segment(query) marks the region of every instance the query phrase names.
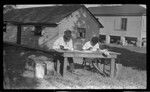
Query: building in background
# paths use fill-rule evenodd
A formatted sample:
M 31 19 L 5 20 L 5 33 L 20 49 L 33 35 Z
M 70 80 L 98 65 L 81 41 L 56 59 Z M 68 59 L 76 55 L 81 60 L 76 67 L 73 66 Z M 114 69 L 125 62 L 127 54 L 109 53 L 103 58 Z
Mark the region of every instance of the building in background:
M 88 8 L 95 16 L 103 25 L 104 26 L 103 30 L 100 30 L 100 38 L 105 41 L 105 42 L 109 44 L 110 43 L 121 43 L 122 45 L 126 45 L 133 44 L 140 47 L 142 46 L 146 46 L 146 8 L 143 7 L 138 5 L 123 5 L 119 6 L 108 6 L 90 7 Z
M 73 31 L 72 32 L 73 40 L 75 48 L 77 48 L 77 45 L 81 44 L 80 45 L 89 40 L 94 36 L 98 36 L 99 35 L 99 31 L 103 26 L 94 16 L 84 5 L 65 5 L 61 6 L 55 6 L 39 7 L 29 8 L 15 9 L 4 14 L 4 22 L 8 24 L 9 22 L 9 27 L 7 24 L 6 32 L 2 32 L 4 33 L 3 37 L 4 41 L 15 42 L 19 43 L 20 44 L 25 45 L 36 48 L 37 47 L 49 49 L 53 49 L 52 48 L 53 43 L 58 37 L 63 36 L 64 31 L 69 30 Z M 22 31 L 17 31 L 17 29 L 21 30 Z M 16 39 L 18 35 L 18 37 L 20 38 Z

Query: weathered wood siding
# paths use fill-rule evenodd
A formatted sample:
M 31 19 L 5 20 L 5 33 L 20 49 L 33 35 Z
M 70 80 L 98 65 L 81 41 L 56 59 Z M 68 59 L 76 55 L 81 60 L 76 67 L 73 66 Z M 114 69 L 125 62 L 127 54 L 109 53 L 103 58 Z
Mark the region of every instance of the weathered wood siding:
M 41 48 L 50 49 L 52 49 L 53 44 L 59 37 L 59 32 L 58 27 L 46 27 L 46 28 L 42 30 L 42 35 L 39 39 L 38 44 Z
M 77 32 L 77 28 L 86 28 L 86 37 L 85 39 L 81 39 L 83 40 L 82 42 L 84 43 L 89 40 L 94 36 L 98 36 L 100 28 L 99 28 L 98 24 L 89 13 L 86 9 L 82 8 L 81 8 L 77 10 L 67 17 L 62 20 L 59 24 L 58 26 L 59 30 L 59 36 L 62 36 L 65 30 L 66 31 L 68 29 L 72 31 L 72 34 L 74 43 L 76 43 L 76 41 L 80 41 L 80 39 L 77 40 L 77 36 L 76 38 Z
M 6 32 L 3 32 L 3 41 L 12 42 L 16 43 L 17 39 L 16 40 L 17 34 L 17 26 L 11 25 L 7 25 L 6 28 Z
M 59 23 L 57 27 L 49 27 L 45 28 L 42 32 L 44 33 L 42 37 L 41 36 L 39 40 L 39 44 L 41 47 L 45 47 L 49 49 L 52 49 L 53 44 L 58 38 L 63 36 L 64 35 L 64 31 L 68 30 L 68 29 L 72 31 L 73 40 L 74 44 L 74 48 L 77 42 L 81 42 L 81 44 L 83 44 L 87 41 L 91 39 L 92 36 L 98 36 L 99 32 L 99 28 L 97 22 L 93 19 L 92 18 L 90 14 L 83 8 L 79 9 L 74 12 L 70 15 L 66 17 L 61 21 Z M 85 41 L 81 41 L 81 39 L 77 39 L 76 34 L 77 36 L 77 30 L 78 26 L 80 28 L 86 28 L 86 38 L 82 40 L 84 40 Z
M 142 38 L 146 38 L 146 22 L 147 24 L 146 20 L 146 16 L 142 16 L 142 25 L 141 36 Z
M 66 31 L 68 29 L 72 31 L 73 41 L 74 43 L 78 42 L 82 42 L 80 43 L 83 44 L 87 41 L 89 40 L 94 36 L 98 36 L 99 34 L 99 29 L 100 29 L 98 24 L 89 13 L 85 8 L 80 8 L 68 16 L 64 18 L 64 19 L 60 21 L 57 27 L 47 27 L 42 30 L 42 35 L 40 36 L 35 36 L 34 33 L 31 28 L 24 28 L 22 29 L 21 38 L 21 44 L 23 45 L 27 45 L 33 47 L 38 47 L 46 49 L 52 49 L 53 44 L 59 37 L 63 36 L 64 31 Z M 86 30 L 86 35 L 85 39 L 77 39 L 76 34 L 77 36 L 77 28 L 85 28 Z
M 140 38 L 141 36 L 141 30 L 142 26 L 141 23 L 142 19 L 141 21 L 141 16 L 97 16 L 98 19 L 99 17 L 99 21 L 103 24 L 104 28 L 100 31 L 100 34 L 107 35 L 122 36 L 133 37 Z M 127 18 L 127 29 L 126 31 L 118 30 L 115 28 L 117 26 L 114 24 L 120 24 L 117 22 L 119 22 L 121 18 Z
M 26 27 L 22 27 L 21 36 L 21 43 L 22 45 L 26 45 L 31 47 L 38 48 L 39 46 L 38 47 L 38 42 L 39 36 L 35 36 L 34 33 L 34 27 L 33 26 L 30 26 Z

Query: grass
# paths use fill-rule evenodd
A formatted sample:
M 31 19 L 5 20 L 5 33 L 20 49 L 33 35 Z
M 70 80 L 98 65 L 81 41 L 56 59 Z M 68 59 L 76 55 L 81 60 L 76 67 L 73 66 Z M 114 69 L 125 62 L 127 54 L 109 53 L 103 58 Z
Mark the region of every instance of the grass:
M 30 78 L 26 78 L 21 76 L 21 74 L 22 74 L 24 70 L 26 57 L 21 57 L 20 54 L 23 50 L 24 52 L 24 50 L 18 48 L 12 47 L 6 47 L 4 48 L 6 52 L 6 56 L 3 56 L 3 57 L 5 61 L 6 62 L 2 62 L 5 63 L 6 73 L 4 73 L 8 75 L 5 75 L 9 77 L 9 86 L 10 84 L 9 88 L 7 87 L 5 88 L 12 89 L 20 89 L 18 88 L 25 89 L 34 89 L 37 83 L 38 83 L 36 79 Z
M 124 66 L 128 67 L 132 67 L 133 69 L 142 70 L 146 70 L 146 48 L 131 47 L 119 47 L 111 46 L 107 45 L 106 48 L 107 48 L 111 51 L 117 52 L 122 54 L 118 56 L 118 63 L 122 64 Z
M 11 86 L 14 88 L 26 88 L 30 89 L 43 88 L 47 88 L 49 89 L 54 88 L 59 89 L 63 88 L 72 89 L 70 88 L 77 89 L 102 89 L 142 89 L 146 88 L 147 85 L 146 84 L 147 77 L 146 72 L 146 53 L 144 48 L 136 48 L 135 46 L 133 50 L 132 48 L 134 47 L 123 47 L 113 46 L 107 45 L 106 48 L 107 48 L 111 51 L 114 51 L 122 54 L 119 56 L 118 57 L 118 61 L 116 62 L 122 64 L 122 67 L 119 72 L 117 77 L 113 79 L 111 79 L 108 77 L 104 77 L 99 74 L 95 71 L 87 70 L 83 70 L 83 68 L 80 64 L 76 64 L 76 68 L 80 73 L 82 75 L 76 75 L 69 72 L 66 73 L 68 73 L 66 78 L 62 78 L 61 76 L 50 76 L 45 80 L 38 80 L 31 78 L 23 78 L 25 77 L 18 78 L 18 80 Z M 48 57 L 49 55 L 43 53 L 39 53 L 39 54 L 35 52 L 26 53 L 29 52 L 18 48 L 12 47 L 5 47 L 7 58 L 5 58 L 6 64 L 7 62 L 7 67 L 11 68 L 11 70 L 21 72 L 17 70 L 19 70 L 23 71 L 24 63 L 25 58 L 30 54 L 43 55 Z M 20 52 L 25 52 L 26 54 L 25 53 L 22 57 L 21 55 Z M 11 71 L 10 76 L 14 75 L 13 74 Z M 20 75 L 16 73 L 16 77 Z

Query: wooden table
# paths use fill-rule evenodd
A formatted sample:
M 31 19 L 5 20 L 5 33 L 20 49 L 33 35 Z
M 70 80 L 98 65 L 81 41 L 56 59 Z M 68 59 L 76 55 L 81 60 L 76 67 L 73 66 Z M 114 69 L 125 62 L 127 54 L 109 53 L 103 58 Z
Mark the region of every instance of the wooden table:
M 81 51 L 76 51 L 78 50 L 72 51 L 68 51 L 60 50 L 56 50 L 57 52 L 64 53 L 62 55 L 64 56 L 63 71 L 62 75 L 63 74 L 62 76 L 65 76 L 67 68 L 67 57 L 80 58 L 107 58 L 111 59 L 111 63 L 109 64 L 111 64 L 110 69 L 111 67 L 110 73 L 110 77 L 113 78 L 115 74 L 115 68 L 116 70 L 115 65 L 116 64 L 115 59 L 117 59 L 117 55 L 121 55 L 119 54 L 121 53 L 111 52 L 109 50 L 110 54 L 108 57 L 105 57 L 101 54 L 103 53 L 98 51 L 94 52 L 89 52 L 85 51 L 87 52 Z M 56 70 L 59 71 L 59 69 Z

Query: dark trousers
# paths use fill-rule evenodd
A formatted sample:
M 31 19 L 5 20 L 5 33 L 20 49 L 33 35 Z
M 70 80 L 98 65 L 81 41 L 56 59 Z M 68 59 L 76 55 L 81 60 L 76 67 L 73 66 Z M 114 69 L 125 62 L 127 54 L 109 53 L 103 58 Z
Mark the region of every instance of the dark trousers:
M 60 71 L 58 71 L 62 74 L 60 75 L 63 75 L 63 69 L 64 61 L 64 57 L 61 55 L 56 55 L 54 58 L 54 66 L 56 67 L 54 67 L 57 72 L 57 61 L 61 62 L 60 63 Z M 75 69 L 74 68 L 73 62 L 73 58 L 71 57 L 69 57 L 67 58 L 69 63 L 70 69 L 71 70 Z

